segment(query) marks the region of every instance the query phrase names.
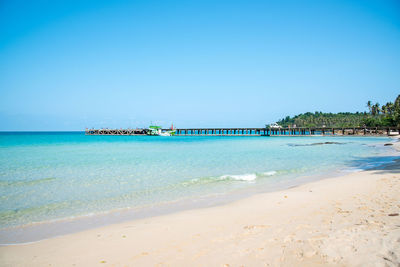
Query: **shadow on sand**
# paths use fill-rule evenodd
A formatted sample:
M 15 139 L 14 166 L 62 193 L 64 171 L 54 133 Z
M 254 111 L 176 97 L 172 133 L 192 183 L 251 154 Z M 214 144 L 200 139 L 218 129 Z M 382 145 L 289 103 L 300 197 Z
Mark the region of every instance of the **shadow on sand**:
M 361 169 L 370 171 L 370 170 L 374 171 L 378 174 L 393 173 L 400 173 L 400 156 L 375 156 L 373 157 L 369 157 L 360 159 L 356 159 L 351 161 L 348 166 L 350 167 L 357 168 L 361 168 Z

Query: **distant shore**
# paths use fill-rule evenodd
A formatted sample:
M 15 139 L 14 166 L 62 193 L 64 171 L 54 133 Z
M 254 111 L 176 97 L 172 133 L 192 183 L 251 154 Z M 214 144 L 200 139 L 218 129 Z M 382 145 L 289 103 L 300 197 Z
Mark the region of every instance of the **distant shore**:
M 321 180 L 278 192 L 260 194 L 226 205 L 180 212 L 172 214 L 111 225 L 28 244 L 0 247 L 0 265 L 5 266 L 154 266 L 262 266 L 269 265 L 273 266 L 354 265 L 365 266 L 394 265 L 399 263 L 400 246 L 399 242 L 400 234 L 400 160 L 375 170 L 362 171 L 336 178 Z M 392 144 L 396 149 L 400 150 L 400 142 Z

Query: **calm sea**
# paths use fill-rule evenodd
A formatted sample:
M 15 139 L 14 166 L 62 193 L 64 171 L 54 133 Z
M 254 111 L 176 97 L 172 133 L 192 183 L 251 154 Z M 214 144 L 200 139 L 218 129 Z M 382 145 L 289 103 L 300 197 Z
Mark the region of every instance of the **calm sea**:
M 322 173 L 365 168 L 394 159 L 389 156 L 380 156 L 390 152 L 390 148 L 382 146 L 384 142 L 388 142 L 390 138 L 348 137 L 158 137 L 136 136 L 87 136 L 79 132 L 7 133 L 2 132 L 0 138 L 0 228 L 13 228 L 39 222 L 53 221 L 128 208 L 144 209 L 173 202 L 227 195 L 253 188 L 267 190 L 278 185 L 287 186 L 301 177 L 318 175 Z M 334 142 L 329 144 L 318 144 L 325 142 Z

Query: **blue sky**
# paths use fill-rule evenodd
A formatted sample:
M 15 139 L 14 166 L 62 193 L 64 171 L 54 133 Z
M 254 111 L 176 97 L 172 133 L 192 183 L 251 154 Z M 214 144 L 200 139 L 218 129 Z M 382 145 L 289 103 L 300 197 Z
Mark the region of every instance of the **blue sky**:
M 147 127 L 151 121 L 167 126 L 173 122 L 178 127 L 258 127 L 286 116 L 309 111 L 339 112 L 344 111 L 364 111 L 367 100 L 383 103 L 393 100 L 400 92 L 400 1 L 328 1 L 250 1 L 206 1 L 117 1 L 41 1 L 1 0 L 0 5 L 0 130 L 81 130 L 87 127 Z

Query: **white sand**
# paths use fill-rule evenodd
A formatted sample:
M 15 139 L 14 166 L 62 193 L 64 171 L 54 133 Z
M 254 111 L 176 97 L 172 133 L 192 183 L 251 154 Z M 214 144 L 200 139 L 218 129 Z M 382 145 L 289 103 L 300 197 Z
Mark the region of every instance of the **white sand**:
M 396 163 L 385 170 L 360 172 L 336 178 L 322 180 L 279 192 L 258 195 L 223 206 L 188 211 L 108 226 L 45 240 L 31 244 L 0 247 L 0 266 L 7 266 L 311 266 L 315 265 L 334 266 L 400 266 L 400 216 L 389 216 L 400 212 L 400 163 Z

